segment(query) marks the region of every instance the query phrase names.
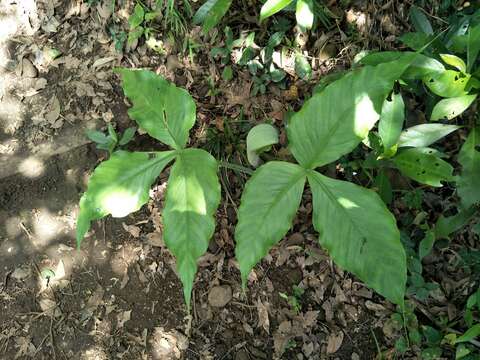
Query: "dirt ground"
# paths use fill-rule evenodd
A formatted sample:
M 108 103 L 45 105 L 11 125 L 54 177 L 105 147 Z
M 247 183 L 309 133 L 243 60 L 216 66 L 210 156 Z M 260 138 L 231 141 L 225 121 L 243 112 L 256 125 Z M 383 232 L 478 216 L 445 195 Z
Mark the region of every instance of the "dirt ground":
M 326 57 L 315 69 L 311 85 L 293 78 L 287 91 L 272 86 L 270 95 L 249 98 L 251 83 L 248 74 L 239 71 L 230 83 L 224 83 L 204 50 L 198 50 L 195 62 L 164 38 L 168 54 L 158 54 L 142 44 L 119 53 L 107 29 L 124 23 L 133 3 L 127 1 L 112 14 L 106 1 L 90 6 L 87 1 L 35 0 L 2 0 L 0 6 L 0 352 L 1 359 L 235 359 L 374 359 L 380 350 L 392 349 L 397 330 L 389 328 L 388 320 L 395 308 L 367 288 L 351 275 L 336 267 L 319 246 L 311 222 L 311 198 L 306 192 L 292 231 L 252 272 L 246 293 L 242 291 L 238 266 L 234 258 L 233 232 L 240 191 L 238 185 L 247 179 L 222 169 L 223 201 L 217 212 L 217 228 L 206 255 L 201 258 L 194 288 L 190 313 L 185 307 L 180 283 L 175 273 L 175 262 L 163 243 L 161 231 L 161 212 L 166 176 L 161 177 L 152 192 L 150 203 L 137 213 L 121 219 L 107 218 L 96 223 L 80 249 L 76 250 L 74 236 L 78 200 L 93 169 L 107 155 L 91 145 L 84 135 L 86 128 L 104 128 L 108 122 L 121 130 L 133 125 L 127 115 L 127 107 L 117 78 L 112 71 L 113 66 L 144 67 L 157 71 L 191 92 L 197 103 L 199 124 L 191 138 L 192 145 L 210 148 L 217 152 L 220 145 L 230 159 L 239 161 L 238 149 L 243 144 L 232 144 L 224 128 L 228 125 L 241 130 L 244 122 L 256 123 L 268 116 L 280 122 L 287 105 L 295 107 L 323 74 L 348 62 L 350 52 L 361 46 L 379 47 L 377 43 L 345 44 L 340 35 L 322 34 L 332 39 L 337 59 Z M 160 147 L 144 136 L 137 136 L 130 148 L 153 149 Z M 388 42 L 399 30 L 386 27 L 371 38 Z M 211 95 L 206 77 L 212 77 L 220 93 Z M 217 135 L 217 144 L 207 141 L 210 129 Z M 189 33 L 190 38 L 199 41 L 199 27 Z M 366 26 L 354 11 L 359 26 Z

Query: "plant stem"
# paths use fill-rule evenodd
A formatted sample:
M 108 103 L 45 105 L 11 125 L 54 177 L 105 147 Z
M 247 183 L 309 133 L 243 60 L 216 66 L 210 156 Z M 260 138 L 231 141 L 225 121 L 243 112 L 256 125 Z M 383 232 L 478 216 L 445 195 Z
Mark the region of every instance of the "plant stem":
M 219 161 L 219 165 L 226 168 L 242 172 L 250 175 L 253 174 L 253 170 L 238 164 L 230 163 L 226 161 Z

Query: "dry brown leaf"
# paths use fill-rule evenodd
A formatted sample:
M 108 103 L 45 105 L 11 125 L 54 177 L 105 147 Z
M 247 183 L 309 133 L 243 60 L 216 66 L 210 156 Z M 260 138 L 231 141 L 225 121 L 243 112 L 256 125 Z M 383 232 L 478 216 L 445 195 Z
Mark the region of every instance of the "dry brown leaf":
M 257 309 L 259 321 L 257 326 L 263 328 L 267 334 L 269 334 L 270 322 L 269 323 L 268 307 L 262 302 L 260 298 L 258 298 L 257 301 Z
M 140 234 L 141 230 L 140 228 L 134 225 L 128 225 L 122 222 L 122 225 L 124 229 L 125 230 L 129 233 L 135 238 L 138 238 Z
M 327 349 L 327 353 L 330 354 L 337 352 L 340 348 L 343 342 L 344 337 L 344 333 L 341 331 L 338 333 L 334 333 L 330 334 L 328 338 Z

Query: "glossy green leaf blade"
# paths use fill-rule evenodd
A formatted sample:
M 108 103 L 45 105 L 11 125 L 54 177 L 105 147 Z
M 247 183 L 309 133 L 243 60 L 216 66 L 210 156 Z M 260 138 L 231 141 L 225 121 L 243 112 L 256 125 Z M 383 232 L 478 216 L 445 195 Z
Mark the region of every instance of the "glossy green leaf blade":
M 405 105 L 401 94 L 392 94 L 391 99 L 386 98 L 383 104 L 378 127 L 379 133 L 383 143 L 384 149 L 389 149 L 397 143 L 401 133 L 405 116 Z
M 242 197 L 238 215 L 238 222 L 235 232 L 236 248 L 235 253 L 239 263 L 244 286 L 252 267 L 266 255 L 271 247 L 280 241 L 290 228 L 301 200 L 306 176 L 304 169 L 295 164 L 276 161 L 271 161 L 258 168 L 246 184 Z
M 467 70 L 471 72 L 473 65 L 474 65 L 480 51 L 480 24 L 469 28 L 467 46 Z
M 467 94 L 465 88 L 471 76 L 468 74 L 462 74 L 461 72 L 452 70 L 446 70 L 442 73 L 435 73 L 428 76 L 423 79 L 426 86 L 435 94 L 439 96 L 447 98 L 454 97 L 462 96 Z
M 313 0 L 297 0 L 296 9 L 296 20 L 298 25 L 303 29 L 311 29 L 313 25 L 314 17 L 314 11 Z
M 406 176 L 421 183 L 437 187 L 441 187 L 442 185 L 441 181 L 453 181 L 453 167 L 448 163 L 434 155 L 424 152 L 423 149 L 411 148 L 402 151 L 392 159 L 399 170 Z
M 267 0 L 263 6 L 262 7 L 260 13 L 260 21 L 262 21 L 280 11 L 289 5 L 294 0 Z
M 427 230 L 424 237 L 421 241 L 419 245 L 419 249 L 418 252 L 420 260 L 422 259 L 430 253 L 433 247 L 435 240 L 435 235 L 434 231 L 431 230 Z
M 440 100 L 434 107 L 432 111 L 431 117 L 430 121 L 437 121 L 443 119 L 450 120 L 463 113 L 472 103 L 476 99 L 477 95 L 466 95 L 458 97 L 448 98 Z
M 153 153 L 117 151 L 110 158 L 99 165 L 89 179 L 88 188 L 80 200 L 80 209 L 77 221 L 76 238 L 78 247 L 89 228 L 91 221 L 102 218 L 110 214 L 114 217 L 123 217 L 137 210 L 147 202 L 150 188 L 157 177 L 164 168 L 175 156 L 174 151 L 158 152 Z
M 216 160 L 204 150 L 191 148 L 181 151 L 178 155 L 170 173 L 167 187 L 163 217 L 164 231 L 164 239 L 168 248 L 176 258 L 177 264 L 176 268 L 183 285 L 184 297 L 188 307 L 190 304 L 191 292 L 197 267 L 197 259 L 206 252 L 210 239 L 215 231 L 215 213 L 220 201 L 220 186 L 217 174 L 218 165 Z
M 312 191 L 313 201 L 313 223 L 315 228 L 319 233 L 319 243 L 326 248 L 333 259 L 338 265 L 354 274 L 367 284 L 389 300 L 397 304 L 403 304 L 407 273 L 405 252 L 400 240 L 400 235 L 394 218 L 378 195 L 372 191 L 348 182 L 331 179 L 311 170 L 308 175 L 308 180 Z
M 455 341 L 455 343 L 460 343 L 469 341 L 474 339 L 479 336 L 480 336 L 480 324 L 475 324 L 465 332 L 462 336 L 458 337 Z
M 260 163 L 259 153 L 267 149 L 271 146 L 278 143 L 279 139 L 277 129 L 273 126 L 269 124 L 259 124 L 252 128 L 249 132 L 247 136 L 246 142 L 247 148 L 247 157 L 249 162 L 252 166 L 257 167 Z
M 123 87 L 125 95 L 132 101 L 133 107 L 129 109 L 128 114 L 133 119 L 152 137 L 165 143 L 176 149 L 181 149 L 185 147 L 188 139 L 189 131 L 192 127 L 195 121 L 196 115 L 196 104 L 186 90 L 177 87 L 151 71 L 143 70 L 132 70 L 121 68 L 115 70 L 122 75 Z
M 202 28 L 204 33 L 208 33 L 211 29 L 217 25 L 228 10 L 231 6 L 232 0 L 208 0 L 198 9 L 193 18 L 193 23 L 198 25 L 199 24 L 203 24 Z
M 422 54 L 416 54 L 416 57 L 402 75 L 402 79 L 421 79 L 429 75 L 442 73 L 446 70 L 442 63 L 435 59 L 426 56 Z M 387 51 L 383 52 L 373 52 L 367 55 L 360 60 L 361 64 L 374 66 L 383 63 L 400 59 L 401 58 L 414 55 L 416 53 L 410 52 Z
M 399 78 L 410 62 L 407 58 L 401 60 L 378 65 L 374 67 L 366 66 L 351 72 L 329 85 L 322 91 L 314 95 L 306 101 L 301 110 L 293 115 L 288 125 L 287 130 L 290 150 L 296 159 L 303 167 L 312 169 L 329 163 L 352 150 L 363 140 L 379 118 L 379 114 L 384 100 L 393 87 L 394 80 Z
M 457 190 L 460 197 L 462 207 L 469 208 L 472 204 L 480 204 L 480 125 L 472 129 L 461 149 L 458 157 L 458 161 L 462 167 L 460 176 L 457 179 Z
M 461 127 L 455 125 L 435 124 L 421 124 L 405 129 L 401 134 L 398 143 L 398 147 L 426 147 L 451 133 Z

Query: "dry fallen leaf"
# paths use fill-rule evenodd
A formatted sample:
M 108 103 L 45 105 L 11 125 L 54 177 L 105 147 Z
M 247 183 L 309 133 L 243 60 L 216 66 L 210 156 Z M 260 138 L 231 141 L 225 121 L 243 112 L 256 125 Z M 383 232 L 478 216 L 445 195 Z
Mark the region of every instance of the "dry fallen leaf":
M 117 314 L 117 328 L 121 328 L 123 327 L 125 322 L 130 320 L 131 318 L 131 314 L 132 310 L 127 310 L 129 311 L 124 311 Z
M 343 342 L 344 337 L 344 333 L 341 331 L 338 333 L 334 333 L 330 334 L 328 338 L 327 349 L 327 353 L 331 354 L 337 352 L 341 346 Z
M 140 234 L 141 230 L 140 228 L 134 225 L 126 225 L 126 224 L 122 222 L 122 224 L 123 228 L 135 238 L 138 238 Z
M 269 329 L 270 325 L 267 306 L 258 298 L 257 301 L 257 309 L 259 321 L 258 322 L 258 327 L 262 327 L 268 335 L 269 333 Z

